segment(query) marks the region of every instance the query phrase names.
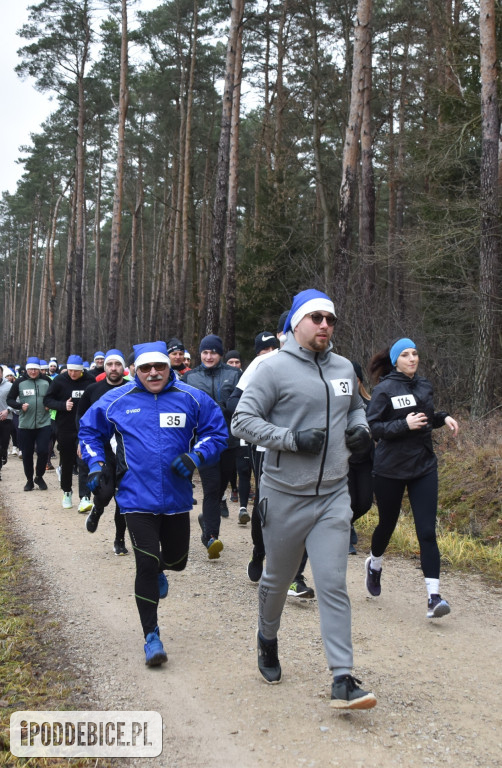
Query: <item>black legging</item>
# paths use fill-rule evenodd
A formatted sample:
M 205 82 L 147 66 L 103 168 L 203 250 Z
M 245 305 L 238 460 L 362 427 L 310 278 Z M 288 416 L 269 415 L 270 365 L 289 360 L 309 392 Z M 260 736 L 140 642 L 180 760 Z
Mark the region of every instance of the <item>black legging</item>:
M 230 480 L 232 470 L 235 465 L 235 448 L 231 448 L 223 451 L 217 463 L 209 466 L 203 464 L 199 469 L 199 474 L 201 481 L 203 492 L 203 502 L 202 509 L 205 539 L 208 540 L 213 537 L 218 539 L 219 535 L 221 518 L 220 503 L 224 492 Z
M 182 571 L 186 566 L 188 557 L 190 533 L 190 525 L 189 512 L 176 514 L 127 513 L 125 516 L 136 560 L 135 597 L 140 619 L 145 637 L 157 628 L 157 610 L 159 599 L 158 575 L 160 571 L 167 570 Z
M 254 444 L 251 448 L 251 454 L 254 477 L 255 477 L 255 495 L 252 512 L 251 521 L 251 535 L 253 543 L 253 559 L 264 559 L 265 555 L 265 548 L 260 517 L 258 512 L 259 498 L 259 485 L 262 472 L 262 465 L 265 452 L 261 450 L 257 450 L 257 448 Z
M 373 501 L 373 479 L 372 470 L 373 464 L 371 458 L 369 460 L 357 463 L 349 461 L 348 482 L 348 488 L 350 496 L 351 508 L 353 513 L 352 524 L 368 512 L 372 505 Z
M 438 490 L 438 472 L 434 471 L 422 477 L 410 480 L 400 480 L 374 475 L 374 489 L 379 515 L 379 522 L 373 533 L 371 545 L 372 556 L 379 557 L 383 555 L 387 547 L 398 522 L 404 492 L 407 488 L 408 495 L 414 518 L 416 532 L 420 549 L 421 566 L 425 578 L 439 578 L 440 568 L 440 556 L 436 536 L 436 525 Z

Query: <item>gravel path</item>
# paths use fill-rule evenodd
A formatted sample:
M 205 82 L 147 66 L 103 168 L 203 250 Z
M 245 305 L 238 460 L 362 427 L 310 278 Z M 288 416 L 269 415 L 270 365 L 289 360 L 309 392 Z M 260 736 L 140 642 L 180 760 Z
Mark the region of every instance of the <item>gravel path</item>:
M 305 767 L 372 768 L 439 766 L 502 767 L 502 732 L 499 699 L 502 688 L 502 590 L 486 586 L 479 578 L 443 574 L 442 591 L 452 606 L 452 615 L 436 621 L 426 620 L 425 590 L 417 561 L 386 560 L 380 599 L 366 599 L 363 580 L 365 552 L 350 558 L 348 579 L 353 611 L 354 673 L 378 696 L 374 710 L 339 714 L 329 707 L 330 679 L 320 638 L 317 602 L 288 600 L 278 641 L 284 683 L 266 687 L 257 672 L 255 646 L 257 587 L 247 580 L 246 567 L 250 554 L 250 528 L 237 525 L 238 505 L 230 504 L 230 517 L 222 522 L 221 538 L 226 546 L 219 561 L 209 561 L 201 544 L 196 518 L 201 496 L 192 516 L 192 548 L 186 572 L 169 575 L 169 597 L 160 604 L 161 635 L 169 658 L 168 664 L 151 670 L 144 665 L 143 640 L 133 595 L 134 556 L 116 557 L 113 553 L 114 524 L 111 509 L 107 510 L 94 536 L 85 531 L 85 515 L 62 508 L 56 472 L 47 472 L 48 491 L 23 492 L 22 462 L 12 456 L 2 473 L 1 494 L 4 512 L 23 542 L 22 551 L 33 563 L 33 592 L 63 628 L 52 637 L 54 652 L 71 661 L 84 688 L 78 703 L 80 709 L 155 710 L 163 715 L 164 753 L 147 764 L 159 768 L 231 768 L 301 768 Z M 119 765 L 145 765 L 145 761 L 123 759 Z

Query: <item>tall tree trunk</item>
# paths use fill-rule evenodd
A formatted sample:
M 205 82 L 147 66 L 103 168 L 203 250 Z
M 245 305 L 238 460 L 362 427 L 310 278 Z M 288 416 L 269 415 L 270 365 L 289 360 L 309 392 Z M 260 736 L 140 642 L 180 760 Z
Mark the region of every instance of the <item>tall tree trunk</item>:
M 486 414 L 493 405 L 494 387 L 494 366 L 496 335 L 496 313 L 499 236 L 498 165 L 499 119 L 497 89 L 497 62 L 495 0 L 480 0 L 480 55 L 481 87 L 482 147 L 481 168 L 481 228 L 480 253 L 478 334 L 472 403 L 471 418 L 479 418 Z
M 88 11 L 88 3 L 85 1 L 84 28 L 84 37 L 77 81 L 78 97 L 77 135 L 76 156 L 77 160 L 76 179 L 76 212 L 74 265 L 75 273 L 74 316 L 74 323 L 71 342 L 80 353 L 83 349 L 86 336 L 83 321 L 83 313 L 82 290 L 84 275 L 83 271 L 85 242 L 86 237 L 85 194 L 85 100 L 84 76 L 89 53 L 89 48 L 91 35 Z
M 128 75 L 128 42 L 127 19 L 127 0 L 122 0 L 121 8 L 122 12 L 121 18 L 122 22 L 121 37 L 120 72 L 119 100 L 118 113 L 118 133 L 117 162 L 113 206 L 111 237 L 111 244 L 105 330 L 107 345 L 112 347 L 116 345 L 120 268 L 120 244 L 124 172 L 125 164 L 125 128 L 129 98 L 127 79 Z
M 371 28 L 372 0 L 358 0 L 355 26 L 353 64 L 350 107 L 343 154 L 342 177 L 340 192 L 338 241 L 334 256 L 334 268 L 332 293 L 337 311 L 339 310 L 342 317 L 345 298 L 347 293 L 353 228 L 353 213 L 355 202 L 359 141 L 364 103 L 364 96 L 366 79 L 365 72 L 367 65 L 367 49 L 371 40 Z
M 224 341 L 227 350 L 235 347 L 235 316 L 237 283 L 236 276 L 237 228 L 237 211 L 239 176 L 238 172 L 239 160 L 239 135 L 242 69 L 242 46 L 243 28 L 242 17 L 239 26 L 236 47 L 231 129 L 229 176 L 229 191 L 225 251 L 226 273 L 226 287 L 225 296 L 226 304 Z
M 185 129 L 184 164 L 184 175 L 182 209 L 182 257 L 178 295 L 178 313 L 176 325 L 176 333 L 179 338 L 184 338 L 184 329 L 185 311 L 187 296 L 187 281 L 190 253 L 190 235 L 189 230 L 191 187 L 192 145 L 191 147 L 192 131 L 193 101 L 197 46 L 198 22 L 198 0 L 194 0 L 192 43 L 190 69 L 188 81 Z
M 218 153 L 216 188 L 214 207 L 214 217 L 208 281 L 206 326 L 205 333 L 219 333 L 219 312 L 227 210 L 228 204 L 229 162 L 231 123 L 235 65 L 235 56 L 239 27 L 242 17 L 244 5 L 244 0 L 232 0 L 230 25 L 227 49 L 225 83 L 223 97 L 222 117 Z

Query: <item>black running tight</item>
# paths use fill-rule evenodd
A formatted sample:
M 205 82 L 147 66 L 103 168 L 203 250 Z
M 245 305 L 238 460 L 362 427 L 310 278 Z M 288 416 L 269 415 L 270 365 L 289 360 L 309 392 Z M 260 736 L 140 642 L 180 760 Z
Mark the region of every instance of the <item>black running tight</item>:
M 160 571 L 167 570 L 182 571 L 186 566 L 189 548 L 190 528 L 189 512 L 178 514 L 127 513 L 125 516 L 136 560 L 135 597 L 138 610 L 145 637 L 157 627 L 157 609 L 159 597 L 158 575 Z
M 437 501 L 438 495 L 438 481 L 437 470 L 422 477 L 410 480 L 398 480 L 374 475 L 374 489 L 379 515 L 379 522 L 372 536 L 371 551 L 375 557 L 383 556 L 398 522 L 404 492 L 407 488 L 408 495 L 414 518 L 416 532 L 420 548 L 421 567 L 425 578 L 439 578 L 440 568 L 440 556 L 436 536 Z

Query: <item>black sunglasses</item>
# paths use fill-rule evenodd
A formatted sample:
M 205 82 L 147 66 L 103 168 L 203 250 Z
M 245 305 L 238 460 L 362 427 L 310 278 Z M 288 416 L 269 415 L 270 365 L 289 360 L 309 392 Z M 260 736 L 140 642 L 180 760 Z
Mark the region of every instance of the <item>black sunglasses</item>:
M 163 362 L 157 363 L 149 363 L 143 364 L 138 366 L 139 371 L 143 373 L 149 373 L 152 367 L 158 372 L 166 371 L 167 363 Z
M 307 313 L 307 315 L 312 321 L 316 325 L 320 325 L 324 319 L 329 327 L 334 327 L 338 319 L 333 315 L 324 315 L 319 312 L 317 313 Z

